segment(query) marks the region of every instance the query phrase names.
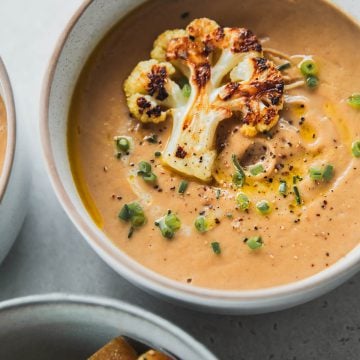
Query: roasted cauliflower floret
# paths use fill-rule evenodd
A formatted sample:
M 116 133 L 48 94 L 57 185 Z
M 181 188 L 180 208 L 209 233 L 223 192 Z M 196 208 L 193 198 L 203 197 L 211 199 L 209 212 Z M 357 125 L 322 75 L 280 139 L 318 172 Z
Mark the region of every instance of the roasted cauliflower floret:
M 264 58 L 261 46 L 256 37 L 251 31 L 241 28 L 223 28 L 210 19 L 203 18 L 192 21 L 185 30 L 169 30 L 159 36 L 151 53 L 152 60 L 139 63 L 125 82 L 124 88 L 130 111 L 139 121 L 159 123 L 171 115 L 173 122 L 172 133 L 163 152 L 163 160 L 166 165 L 179 172 L 206 181 L 211 180 L 213 165 L 216 155 L 214 144 L 215 133 L 219 122 L 235 115 L 239 119 L 241 132 L 244 136 L 253 137 L 259 132 L 270 130 L 277 122 L 283 105 L 284 82 L 281 74 L 270 60 Z M 187 80 L 192 91 L 186 97 L 178 84 L 181 76 Z

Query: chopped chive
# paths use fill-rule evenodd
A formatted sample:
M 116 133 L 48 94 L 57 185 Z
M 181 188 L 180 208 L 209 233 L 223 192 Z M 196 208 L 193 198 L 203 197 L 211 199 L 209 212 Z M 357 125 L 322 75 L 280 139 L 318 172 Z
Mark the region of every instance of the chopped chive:
M 251 250 L 255 250 L 261 248 L 263 245 L 263 241 L 261 236 L 254 236 L 244 240 L 247 245 Z
M 271 209 L 269 202 L 266 200 L 260 200 L 256 205 L 256 207 L 259 213 L 263 214 L 261 215 L 266 215 L 270 213 Z
M 356 109 L 360 109 L 360 94 L 353 94 L 347 99 L 347 103 L 352 107 Z
M 259 174 L 264 172 L 264 168 L 262 164 L 258 164 L 254 165 L 254 166 L 250 168 L 250 171 L 251 175 L 255 176 L 259 175 Z
M 166 225 L 163 219 L 161 221 L 155 222 L 155 225 L 159 227 L 161 232 L 162 236 L 168 239 L 172 239 L 174 237 L 175 233 L 175 232 Z
M 312 180 L 317 181 L 329 181 L 333 178 L 334 172 L 334 167 L 331 165 L 329 164 L 325 166 L 324 169 L 313 167 L 309 169 L 309 175 Z
M 295 197 L 295 198 L 297 205 L 301 205 L 302 202 L 299 190 L 297 186 L 295 185 L 294 184 L 293 189 Z
M 300 69 L 303 75 L 306 76 L 314 76 L 318 74 L 318 67 L 316 63 L 312 60 L 309 60 L 311 59 L 303 61 L 300 65 Z
M 334 167 L 332 165 L 328 164 L 329 165 L 326 165 L 322 175 L 324 180 L 326 181 L 330 181 L 333 177 L 334 173 Z
M 236 155 L 234 153 L 232 156 L 232 161 L 236 171 L 234 174 L 232 179 L 234 184 L 241 187 L 244 185 L 246 176 L 244 171 L 239 162 Z
M 153 184 L 155 184 L 157 181 L 157 176 L 153 173 L 151 172 L 150 174 L 142 175 L 143 180 L 148 183 Z
M 323 176 L 323 172 L 322 170 L 318 168 L 313 167 L 309 169 L 309 175 L 311 179 L 315 181 L 319 181 L 322 180 Z
M 173 213 L 169 213 L 169 214 L 165 216 L 164 221 L 167 226 L 174 232 L 180 229 L 181 225 L 181 222 L 177 215 L 176 215 Z
M 160 151 L 156 151 L 154 154 L 155 157 L 161 157 L 161 155 L 162 155 Z
M 278 190 L 281 195 L 286 196 L 287 194 L 287 185 L 286 181 L 282 180 L 281 179 L 280 184 Z
M 136 228 L 140 227 L 145 224 L 146 220 L 146 218 L 143 209 L 139 203 L 136 202 L 132 202 L 134 203 L 125 204 L 120 211 L 118 215 L 119 219 L 120 219 L 126 222 L 131 222 L 131 226 L 129 230 L 128 237 L 129 238 L 131 237 L 135 229 Z
M 282 71 L 284 71 L 290 68 L 291 67 L 291 63 L 290 62 L 286 62 L 277 66 L 277 70 Z
M 116 137 L 115 140 L 117 148 L 119 151 L 126 152 L 130 149 L 130 141 L 125 137 Z
M 298 175 L 294 175 L 296 176 L 293 176 L 293 184 L 296 184 L 298 181 L 302 181 L 304 179 Z
M 217 200 L 220 199 L 221 194 L 221 190 L 220 189 L 216 189 L 216 198 Z
M 236 196 L 236 200 L 237 206 L 239 209 L 244 211 L 248 209 L 249 209 L 250 205 L 250 201 L 247 196 L 246 194 L 242 193 L 238 193 Z
M 141 161 L 138 165 L 138 175 L 148 175 L 150 174 L 152 169 L 151 164 L 145 161 Z
M 157 144 L 158 142 L 158 135 L 156 134 L 152 134 L 147 136 L 143 139 L 152 144 Z
M 182 88 L 182 91 L 183 95 L 185 98 L 189 98 L 191 94 L 191 88 L 190 84 L 187 83 L 186 82 Z
M 306 78 L 306 83 L 309 88 L 312 89 L 316 88 L 319 84 L 319 79 L 315 76 L 311 75 Z
M 207 231 L 208 230 L 206 218 L 203 216 L 198 216 L 195 221 L 194 225 L 198 232 L 203 233 Z
M 352 143 L 352 153 L 354 157 L 359 158 L 360 156 L 360 142 L 359 140 Z
M 228 219 L 232 219 L 233 218 L 233 214 L 231 213 L 226 213 L 226 215 L 225 215 Z
M 178 191 L 178 193 L 183 194 L 184 194 L 188 187 L 188 182 L 186 180 L 182 180 L 180 183 Z
M 155 222 L 155 225 L 158 226 L 161 232 L 162 236 L 168 239 L 172 239 L 174 236 L 176 231 L 180 229 L 181 225 L 181 222 L 179 218 L 173 213 L 169 212 L 169 213 Z
M 212 242 L 211 245 L 212 249 L 215 254 L 219 255 L 221 254 L 221 250 L 220 243 L 218 242 Z
M 135 227 L 131 226 L 128 232 L 128 234 L 127 238 L 130 239 L 132 236 L 134 232 L 134 228 Z
M 120 211 L 118 215 L 119 219 L 126 221 L 130 220 L 131 216 L 130 209 L 129 211 L 129 206 L 126 204 L 125 204 Z
M 131 221 L 132 226 L 134 227 L 138 227 L 142 226 L 145 222 L 145 218 L 143 214 L 140 214 L 132 216 Z
M 138 175 L 142 176 L 143 180 L 148 183 L 151 184 L 155 184 L 157 181 L 157 176 L 151 171 L 152 169 L 151 164 L 147 163 L 149 162 L 141 161 L 138 165 Z

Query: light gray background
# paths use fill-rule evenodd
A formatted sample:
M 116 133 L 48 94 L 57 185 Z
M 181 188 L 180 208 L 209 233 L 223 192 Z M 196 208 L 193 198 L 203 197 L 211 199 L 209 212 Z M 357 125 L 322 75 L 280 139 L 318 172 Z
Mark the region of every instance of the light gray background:
M 191 311 L 168 304 L 144 293 L 125 281 L 97 257 L 81 237 L 67 218 L 54 195 L 43 166 L 38 131 L 39 97 L 43 75 L 55 42 L 62 29 L 82 0 L 0 0 L 0 53 L 7 65 L 14 88 L 19 121 L 29 129 L 29 144 L 30 159 L 33 170 L 33 185 L 29 185 L 30 203 L 28 215 L 21 233 L 9 255 L 0 268 L 0 300 L 31 294 L 58 291 L 93 294 L 118 298 L 150 310 L 176 323 L 205 344 L 222 360 L 304 359 L 331 360 L 360 359 L 360 274 L 331 293 L 313 302 L 282 312 L 258 316 L 238 317 L 209 315 Z M 337 0 L 349 8 L 357 0 Z

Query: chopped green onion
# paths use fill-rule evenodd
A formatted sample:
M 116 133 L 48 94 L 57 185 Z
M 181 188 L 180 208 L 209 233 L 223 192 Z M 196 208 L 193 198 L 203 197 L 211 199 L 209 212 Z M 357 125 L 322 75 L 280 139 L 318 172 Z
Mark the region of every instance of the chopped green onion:
M 147 136 L 143 139 L 152 144 L 157 144 L 158 142 L 158 135 L 156 134 L 152 134 Z
M 221 194 L 221 190 L 220 189 L 216 189 L 216 198 L 217 200 L 220 199 Z
M 232 156 L 232 161 L 236 171 L 234 174 L 232 179 L 234 184 L 241 187 L 244 185 L 246 176 L 244 171 L 239 162 L 236 155 L 234 153 Z
M 135 227 L 131 226 L 128 233 L 128 236 L 127 236 L 129 240 L 131 238 L 134 232 L 134 228 Z
M 157 176 L 153 173 L 151 172 L 150 174 L 142 175 L 143 180 L 148 183 L 153 184 L 155 184 L 157 181 Z
M 286 62 L 277 66 L 277 70 L 282 71 L 284 71 L 290 68 L 291 67 L 291 63 L 290 62 Z
M 326 165 L 324 170 L 323 173 L 323 178 L 325 181 L 329 181 L 333 178 L 334 172 L 334 167 L 332 165 L 328 164 L 329 165 Z
M 302 181 L 304 179 L 298 175 L 294 175 L 296 176 L 293 176 L 293 184 L 296 184 L 298 181 Z
M 162 235 L 166 238 L 171 240 L 174 236 L 176 231 L 180 229 L 181 225 L 181 222 L 179 218 L 174 214 L 170 212 L 169 213 L 155 222 L 155 225 L 159 227 Z
M 134 203 L 125 204 L 120 211 L 118 215 L 119 219 L 120 219 L 126 222 L 130 221 L 132 225 L 134 228 L 142 226 L 146 222 L 146 218 L 143 210 L 140 204 L 136 202 L 132 202 Z
M 130 149 L 130 141 L 125 137 L 117 137 L 115 140 L 117 148 L 119 151 L 126 152 Z
M 347 103 L 352 107 L 356 109 L 360 109 L 360 94 L 353 94 L 348 98 Z
M 319 79 L 315 76 L 311 75 L 306 78 L 306 83 L 309 88 L 312 89 L 316 88 L 319 84 Z
M 270 213 L 271 209 L 269 202 L 266 200 L 260 200 L 256 205 L 257 210 L 262 214 L 265 215 Z
M 154 154 L 155 157 L 161 157 L 161 155 L 162 155 L 160 151 L 156 151 Z
M 145 218 L 143 214 L 140 214 L 132 216 L 131 221 L 132 226 L 134 227 L 138 227 L 142 226 L 145 222 Z
M 121 220 L 126 221 L 130 220 L 131 216 L 130 210 L 128 205 L 126 204 L 125 204 L 120 211 L 118 215 L 118 216 Z
M 281 195 L 286 196 L 287 194 L 287 185 L 286 181 L 282 180 L 281 179 L 280 184 L 278 190 Z
M 309 171 L 309 175 L 312 180 L 316 181 L 320 181 L 324 180 L 325 181 L 329 181 L 333 178 L 334 172 L 334 167 L 328 163 L 323 170 L 315 167 L 310 168 Z
M 183 95 L 185 98 L 189 98 L 191 94 L 191 88 L 190 84 L 187 83 L 186 82 L 182 88 L 182 91 Z
M 322 170 L 318 168 L 313 167 L 309 169 L 309 175 L 311 179 L 315 181 L 319 181 L 323 179 L 323 172 Z
M 352 148 L 352 153 L 354 157 L 359 158 L 360 156 L 360 141 L 355 141 L 354 143 L 353 141 Z
M 187 189 L 188 185 L 188 182 L 186 180 L 182 180 L 180 183 L 178 191 L 178 193 L 183 194 L 184 194 Z
M 166 215 L 164 220 L 166 225 L 172 230 L 175 231 L 179 230 L 181 226 L 181 222 L 177 215 L 173 214 L 175 213 L 171 213 L 167 215 Z
M 258 164 L 254 165 L 254 166 L 250 168 L 250 171 L 251 175 L 255 176 L 259 175 L 259 174 L 264 172 L 264 168 L 262 164 Z
M 242 193 L 238 193 L 236 196 L 236 199 L 237 205 L 239 209 L 244 211 L 248 209 L 249 209 L 250 204 L 250 200 L 248 198 L 246 194 Z
M 156 222 L 155 221 L 155 225 L 159 227 L 161 232 L 162 236 L 168 239 L 172 239 L 174 237 L 175 233 L 174 231 L 167 226 L 163 220 L 160 221 Z
M 208 230 L 206 218 L 203 216 L 198 216 L 196 219 L 194 224 L 196 229 L 201 233 L 203 233 L 207 231 Z
M 141 161 L 138 165 L 138 175 L 142 176 L 143 180 L 148 183 L 153 184 L 155 184 L 157 181 L 157 176 L 151 171 L 152 169 L 151 164 L 147 163 L 149 162 Z
M 294 192 L 295 198 L 297 205 L 301 205 L 302 202 L 299 190 L 297 186 L 293 186 L 293 190 Z
M 318 74 L 318 67 L 317 65 L 314 61 L 309 59 L 310 60 L 304 60 L 300 65 L 300 69 L 303 75 L 306 76 L 314 76 Z
M 254 236 L 245 240 L 245 241 L 247 245 L 251 250 L 255 250 L 262 247 L 263 245 L 263 241 L 261 236 Z
M 220 243 L 218 242 L 212 242 L 211 245 L 212 249 L 215 254 L 219 255 L 221 254 L 221 250 Z
M 143 161 L 141 161 L 138 165 L 138 175 L 149 175 L 151 172 L 152 168 L 150 163 Z

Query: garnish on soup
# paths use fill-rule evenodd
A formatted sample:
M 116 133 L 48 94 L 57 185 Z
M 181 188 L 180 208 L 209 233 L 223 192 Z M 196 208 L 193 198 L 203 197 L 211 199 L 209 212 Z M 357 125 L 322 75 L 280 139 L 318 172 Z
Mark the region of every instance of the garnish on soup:
M 171 116 L 173 121 L 173 129 L 163 153 L 163 162 L 176 171 L 203 181 L 211 181 L 216 152 L 213 147 L 217 127 L 222 120 L 231 118 L 235 113 L 241 117 L 241 133 L 252 138 L 259 132 L 269 131 L 279 120 L 279 112 L 283 106 L 284 81 L 281 74 L 272 61 L 264 58 L 261 45 L 254 34 L 247 29 L 220 27 L 216 22 L 206 18 L 192 21 L 185 30 L 169 30 L 160 35 L 155 42 L 151 55 L 152 59 L 138 64 L 125 82 L 124 87 L 130 112 L 143 123 L 159 123 Z M 187 80 L 182 89 L 178 83 L 183 77 Z

